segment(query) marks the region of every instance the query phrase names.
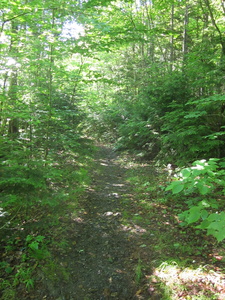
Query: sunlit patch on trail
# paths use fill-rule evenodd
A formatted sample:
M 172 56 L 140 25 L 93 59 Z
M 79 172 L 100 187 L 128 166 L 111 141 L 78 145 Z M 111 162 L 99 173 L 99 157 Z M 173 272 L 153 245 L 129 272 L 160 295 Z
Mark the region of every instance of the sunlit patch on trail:
M 112 186 L 120 187 L 124 187 L 126 185 L 122 184 L 112 184 Z
M 120 212 L 116 212 L 114 213 L 110 211 L 106 212 L 102 215 L 108 217 L 112 216 L 117 217 L 117 216 L 121 216 L 121 213 Z
M 163 262 L 159 267 L 155 269 L 151 277 L 151 281 L 149 289 L 150 294 L 156 287 L 164 290 L 166 294 L 175 300 L 182 299 L 187 299 L 186 297 L 192 296 L 192 299 L 225 299 L 225 279 L 222 273 L 214 271 L 207 269 L 207 266 L 201 266 L 197 268 L 186 267 L 186 268 L 179 266 L 177 262 L 173 261 L 171 262 Z
M 108 166 L 108 164 L 104 163 L 100 163 L 100 165 L 104 166 Z
M 112 193 L 108 194 L 109 197 L 113 197 L 118 198 L 121 196 L 117 193 Z
M 106 167 L 110 166 L 109 162 L 110 161 L 101 159 L 100 162 L 101 167 L 102 166 L 106 166 Z
M 129 232 L 137 234 L 141 234 L 146 233 L 146 229 L 142 228 L 142 227 L 135 224 L 133 226 L 129 226 L 121 224 L 121 230 L 127 232 Z
M 80 217 L 76 217 L 72 219 L 74 221 L 78 223 L 84 223 L 84 219 Z

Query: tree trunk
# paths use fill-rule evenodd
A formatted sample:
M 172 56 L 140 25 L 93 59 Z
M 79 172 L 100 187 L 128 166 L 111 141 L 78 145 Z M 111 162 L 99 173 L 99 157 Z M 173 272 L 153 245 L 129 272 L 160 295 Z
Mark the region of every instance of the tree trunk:
M 170 70 L 172 73 L 173 69 L 174 55 L 174 39 L 173 35 L 174 27 L 174 6 L 172 3 L 171 10 L 171 31 L 172 33 L 170 41 Z
M 187 1 L 185 8 L 184 21 L 183 38 L 183 67 L 185 66 L 186 62 L 187 55 L 188 51 L 188 32 L 189 16 L 189 6 Z

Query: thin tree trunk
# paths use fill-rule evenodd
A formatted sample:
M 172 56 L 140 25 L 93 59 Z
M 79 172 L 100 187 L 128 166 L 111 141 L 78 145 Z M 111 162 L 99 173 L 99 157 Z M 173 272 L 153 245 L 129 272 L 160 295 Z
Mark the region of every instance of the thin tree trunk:
M 49 68 L 49 74 L 48 93 L 48 115 L 46 133 L 46 138 L 45 149 L 44 158 L 46 161 L 49 153 L 49 149 L 51 145 L 50 139 L 51 137 L 51 132 L 52 112 L 52 107 L 53 97 L 52 93 L 53 77 L 54 56 L 54 47 L 52 43 L 50 45 Z M 52 11 L 52 24 L 51 29 L 53 30 L 55 26 L 55 12 L 53 8 Z
M 12 73 L 10 76 L 8 92 L 8 96 L 11 107 L 14 107 L 17 100 L 17 86 L 18 88 L 17 79 L 18 79 L 17 68 L 15 65 L 12 69 Z M 17 137 L 19 133 L 19 120 L 14 115 L 10 120 L 8 124 L 8 133 L 9 137 L 13 139 Z M 11 38 L 11 42 L 9 51 L 11 55 L 15 57 L 17 53 L 16 37 L 18 33 L 18 27 L 14 21 L 12 21 L 12 31 L 13 35 Z
M 189 8 L 188 3 L 187 1 L 185 8 L 184 22 L 183 39 L 183 67 L 185 66 L 186 62 L 187 55 L 188 51 L 188 32 L 189 16 Z
M 172 73 L 173 70 L 174 54 L 174 39 L 173 35 L 174 27 L 174 6 L 172 3 L 171 10 L 171 29 L 172 35 L 171 33 L 170 48 L 170 69 Z

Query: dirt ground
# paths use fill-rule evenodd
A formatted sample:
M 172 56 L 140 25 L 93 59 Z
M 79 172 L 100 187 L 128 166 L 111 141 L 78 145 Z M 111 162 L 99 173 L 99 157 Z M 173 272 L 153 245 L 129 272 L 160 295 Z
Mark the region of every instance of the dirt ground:
M 97 152 L 94 165 L 91 171 L 92 183 L 84 195 L 79 212 L 75 211 L 70 212 L 60 218 L 61 225 L 64 229 L 65 236 L 60 238 L 66 239 L 69 243 L 66 251 L 55 252 L 55 258 L 61 267 L 61 272 L 56 271 L 55 278 L 51 280 L 46 279 L 44 288 L 36 291 L 32 298 L 36 299 L 73 300 L 95 300 L 118 299 L 122 300 L 131 299 L 147 299 L 150 297 L 147 291 L 144 295 L 142 290 L 140 290 L 141 272 L 140 270 L 141 252 L 146 250 L 141 247 L 145 242 L 142 236 L 147 230 L 134 224 L 133 226 L 127 225 L 122 222 L 124 211 L 124 203 L 132 203 L 133 192 L 133 188 L 126 180 L 126 169 L 121 166 L 118 162 L 116 153 L 109 148 L 101 146 Z M 152 294 L 150 299 L 161 299 L 156 295 Z M 44 279 L 42 273 L 40 281 Z

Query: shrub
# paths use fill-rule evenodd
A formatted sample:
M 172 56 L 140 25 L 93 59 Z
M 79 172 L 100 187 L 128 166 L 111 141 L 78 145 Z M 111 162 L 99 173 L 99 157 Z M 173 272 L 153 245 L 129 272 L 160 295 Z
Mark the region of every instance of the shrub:
M 172 191 L 173 194 L 181 194 L 184 198 L 185 203 L 188 205 L 189 209 L 182 212 L 179 217 L 183 222 L 180 224 L 184 226 L 190 225 L 198 229 L 206 230 L 208 235 L 213 235 L 217 240 L 219 242 L 225 239 L 225 212 L 223 211 L 224 207 L 225 185 L 225 170 L 222 168 L 225 166 L 224 162 L 218 159 L 212 158 L 208 160 L 201 160 L 195 161 L 191 167 L 185 168 L 180 171 L 175 178 L 175 179 L 171 184 L 167 186 L 166 191 Z

